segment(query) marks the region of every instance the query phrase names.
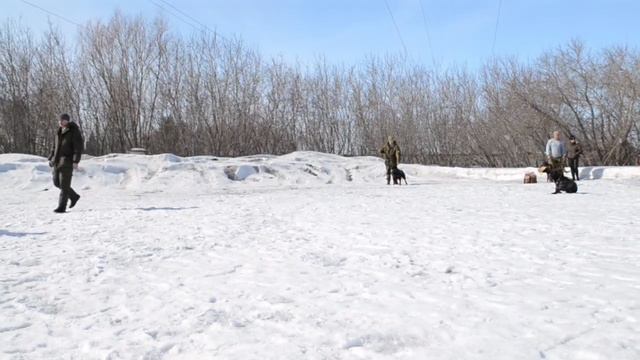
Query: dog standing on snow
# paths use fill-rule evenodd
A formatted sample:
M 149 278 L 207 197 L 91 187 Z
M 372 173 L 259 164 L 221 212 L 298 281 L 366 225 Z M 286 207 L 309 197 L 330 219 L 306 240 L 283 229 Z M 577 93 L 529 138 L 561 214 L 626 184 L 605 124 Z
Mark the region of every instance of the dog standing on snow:
M 396 185 L 394 184 L 402 185 L 402 180 L 404 180 L 405 184 L 408 185 L 404 171 L 399 169 L 397 167 L 393 169 L 392 170 L 393 184 Z
M 563 191 L 567 193 L 576 193 L 578 189 L 576 182 L 564 176 L 564 170 L 562 167 L 558 168 L 559 167 L 553 168 L 549 163 L 545 162 L 540 166 L 539 171 L 542 173 L 547 173 L 555 184 L 556 188 L 553 194 L 557 194 Z

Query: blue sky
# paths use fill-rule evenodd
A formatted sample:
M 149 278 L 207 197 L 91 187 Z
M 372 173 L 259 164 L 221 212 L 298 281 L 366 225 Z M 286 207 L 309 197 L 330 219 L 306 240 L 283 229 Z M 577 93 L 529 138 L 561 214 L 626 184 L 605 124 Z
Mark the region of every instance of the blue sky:
M 384 0 L 165 0 L 202 23 L 224 35 L 240 37 L 249 45 L 270 56 L 281 56 L 290 61 L 309 62 L 323 54 L 329 62 L 351 64 L 361 62 L 366 56 L 404 52 L 401 40 L 406 44 L 407 54 L 412 61 L 431 65 L 434 61 L 440 66 L 465 65 L 475 68 L 491 57 L 500 0 L 386 0 L 400 30 L 398 35 Z M 502 0 L 494 52 L 495 56 L 514 56 L 523 60 L 533 59 L 543 52 L 564 44 L 573 39 L 580 39 L 590 47 L 598 49 L 611 45 L 625 44 L 637 49 L 640 42 L 640 0 Z M 127 14 L 142 14 L 147 17 L 165 15 L 175 31 L 186 33 L 195 30 L 177 18 L 178 13 L 159 0 L 27 0 L 78 23 L 99 19 L 108 19 L 117 8 Z M 75 26 L 28 5 L 20 0 L 2 0 L 0 19 L 15 18 L 37 31 L 46 27 L 48 19 L 70 34 L 76 34 Z M 425 11 L 426 25 L 422 14 L 420 1 Z M 428 47 L 427 28 L 431 41 L 431 48 Z M 164 5 L 164 10 L 155 4 Z

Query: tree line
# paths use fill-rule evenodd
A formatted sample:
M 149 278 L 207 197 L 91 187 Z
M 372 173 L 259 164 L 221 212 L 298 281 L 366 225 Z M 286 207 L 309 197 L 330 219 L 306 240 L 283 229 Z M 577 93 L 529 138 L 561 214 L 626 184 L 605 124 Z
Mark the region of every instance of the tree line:
M 282 154 L 303 149 L 345 155 L 375 155 L 389 134 L 396 136 L 403 150 L 403 162 L 457 166 L 532 166 L 542 161 L 545 143 L 554 129 L 576 136 L 583 145 L 585 164 L 624 165 L 635 164 L 640 146 L 640 53 L 623 45 L 593 52 L 576 40 L 527 62 L 509 58 L 493 59 L 476 71 L 455 67 L 442 70 L 411 62 L 401 56 L 370 57 L 356 65 L 337 65 L 321 58 L 312 65 L 291 64 L 279 58 L 266 58 L 237 39 L 222 39 L 207 31 L 184 36 L 171 32 L 164 18 L 149 20 L 117 14 L 107 21 L 86 23 L 72 40 L 53 27 L 35 37 L 31 30 L 10 19 L 0 29 L 0 152 L 46 154 L 51 147 L 58 114 L 66 112 L 81 126 L 89 154 L 100 155 L 142 147 L 153 153 L 172 153 L 183 156 L 199 155 L 238 156 L 261 153 Z

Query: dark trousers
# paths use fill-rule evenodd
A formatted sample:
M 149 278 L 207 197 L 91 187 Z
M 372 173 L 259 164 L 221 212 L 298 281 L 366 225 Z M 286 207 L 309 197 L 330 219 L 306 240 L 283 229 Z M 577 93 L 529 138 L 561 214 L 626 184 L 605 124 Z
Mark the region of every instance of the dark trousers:
M 568 158 L 568 163 L 571 170 L 572 178 L 574 180 L 579 180 L 579 174 L 578 170 L 579 164 L 579 157 L 574 157 L 576 158 Z
M 58 209 L 66 209 L 68 200 L 71 199 L 76 199 L 80 196 L 71 188 L 71 183 L 73 171 L 73 168 L 64 167 L 62 168 L 54 168 L 53 173 L 53 185 L 60 189 Z

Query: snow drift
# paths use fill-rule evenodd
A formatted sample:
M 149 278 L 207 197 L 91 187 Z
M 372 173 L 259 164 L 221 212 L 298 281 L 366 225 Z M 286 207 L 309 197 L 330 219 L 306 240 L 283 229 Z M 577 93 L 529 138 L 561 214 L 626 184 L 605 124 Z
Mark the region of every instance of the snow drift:
M 384 164 L 381 159 L 373 157 L 347 157 L 311 152 L 295 152 L 284 156 L 259 155 L 235 158 L 220 158 L 211 156 L 179 157 L 171 154 L 149 155 L 114 154 L 98 157 L 88 157 L 81 162 L 80 170 L 75 173 L 74 185 L 80 189 L 107 187 L 134 190 L 190 190 L 194 188 L 215 188 L 236 186 L 251 183 L 255 186 L 315 186 L 335 184 L 378 184 L 384 181 Z M 445 178 L 521 182 L 525 172 L 537 170 L 533 168 L 461 168 L 402 164 L 401 168 L 406 172 L 410 183 L 416 183 Z M 37 189 L 50 184 L 50 171 L 45 158 L 19 154 L 1 154 L 0 159 L 0 180 L 4 186 Z M 585 167 L 580 170 L 582 179 L 640 179 L 640 167 Z

